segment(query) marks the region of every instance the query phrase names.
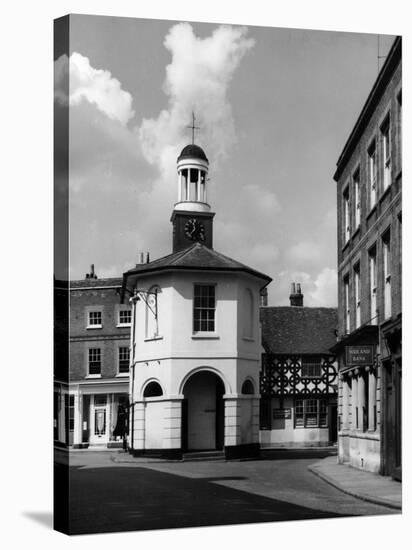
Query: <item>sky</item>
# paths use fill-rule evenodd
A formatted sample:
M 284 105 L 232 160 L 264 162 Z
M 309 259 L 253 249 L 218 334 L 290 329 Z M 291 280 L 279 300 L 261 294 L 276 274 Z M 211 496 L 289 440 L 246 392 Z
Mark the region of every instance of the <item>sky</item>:
M 117 277 L 137 263 L 139 252 L 149 251 L 152 260 L 172 252 L 172 229 L 170 218 L 177 195 L 176 159 L 183 147 L 191 141 L 191 113 L 194 109 L 199 130 L 195 140 L 209 157 L 209 200 L 214 216 L 214 249 L 273 277 L 269 289 L 269 305 L 289 305 L 290 282 L 301 282 L 306 306 L 337 306 L 336 187 L 333 176 L 338 158 L 378 73 L 378 35 L 259 27 L 249 27 L 78 15 L 70 17 L 70 52 L 55 51 L 55 121 L 69 106 L 69 203 L 70 279 L 82 279 L 93 262 L 98 277 Z M 393 36 L 380 35 L 380 55 L 385 55 L 392 44 Z

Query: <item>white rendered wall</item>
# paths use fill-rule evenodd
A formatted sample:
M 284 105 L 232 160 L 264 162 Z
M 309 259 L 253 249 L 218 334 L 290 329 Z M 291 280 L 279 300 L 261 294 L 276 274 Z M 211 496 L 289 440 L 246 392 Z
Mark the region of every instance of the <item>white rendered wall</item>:
M 271 407 L 272 426 L 272 430 L 260 430 L 260 442 L 262 446 L 296 446 L 300 445 L 315 446 L 322 444 L 326 445 L 329 441 L 329 428 L 314 428 L 294 427 L 294 402 L 292 398 L 285 398 L 283 403 L 284 408 L 291 408 L 291 419 L 273 419 L 273 409 L 279 407 L 278 400 L 273 399 Z
M 144 448 L 149 449 L 162 449 L 165 424 L 165 417 L 166 410 L 164 402 L 155 400 L 148 399 L 145 404 L 145 427 Z
M 158 433 L 158 426 L 162 425 L 164 435 L 161 448 L 180 448 L 181 403 L 185 383 L 194 373 L 205 370 L 213 373 L 221 378 L 225 387 L 225 410 L 229 412 L 225 422 L 225 445 L 235 445 L 258 442 L 259 400 L 255 397 L 250 405 L 251 397 L 244 406 L 239 403 L 242 384 L 247 379 L 251 380 L 257 396 L 259 391 L 259 377 L 261 346 L 259 335 L 259 289 L 262 282 L 246 274 L 198 273 L 174 273 L 143 277 L 138 282 L 139 290 L 148 290 L 156 284 L 162 289 L 158 296 L 159 334 L 154 338 L 146 338 L 146 306 L 142 300 L 137 302 L 136 321 L 134 329 L 135 355 L 133 389 L 133 400 L 135 404 L 134 449 L 145 449 L 148 427 L 153 426 L 154 433 Z M 215 333 L 193 334 L 193 297 L 195 284 L 216 284 L 216 328 Z M 149 423 L 144 418 L 144 406 L 143 390 L 148 381 L 158 381 L 164 394 L 160 399 L 167 403 L 163 418 L 158 417 Z M 250 288 L 253 294 L 255 311 L 252 337 L 244 338 L 243 327 L 243 297 L 245 288 Z M 172 418 L 166 408 L 170 406 L 174 414 Z

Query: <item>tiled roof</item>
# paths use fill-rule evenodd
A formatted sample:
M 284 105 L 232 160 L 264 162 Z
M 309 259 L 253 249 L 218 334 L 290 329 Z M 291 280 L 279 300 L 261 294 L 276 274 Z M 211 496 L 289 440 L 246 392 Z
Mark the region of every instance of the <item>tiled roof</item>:
M 262 343 L 266 353 L 281 354 L 313 354 L 330 353 L 329 350 L 336 342 L 335 330 L 338 324 L 337 308 L 286 306 L 277 307 L 261 307 L 260 312 L 262 327 Z
M 69 285 L 70 289 L 87 288 L 112 287 L 122 287 L 122 278 L 103 278 L 99 279 L 87 278 L 89 279 L 75 280 L 70 280 Z
M 190 270 L 194 269 L 198 270 L 225 271 L 244 271 L 270 282 L 270 277 L 255 270 L 212 249 L 200 243 L 196 243 L 183 250 L 179 251 L 145 264 L 138 265 L 124 274 L 125 281 L 130 276 L 156 271 L 165 270 Z

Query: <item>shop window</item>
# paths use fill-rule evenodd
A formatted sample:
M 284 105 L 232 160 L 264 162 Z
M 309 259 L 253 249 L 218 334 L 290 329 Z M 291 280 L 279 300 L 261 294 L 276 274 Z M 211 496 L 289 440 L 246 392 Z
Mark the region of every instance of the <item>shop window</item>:
M 327 404 L 325 399 L 295 399 L 295 427 L 313 428 L 320 427 L 328 427 L 327 408 Z

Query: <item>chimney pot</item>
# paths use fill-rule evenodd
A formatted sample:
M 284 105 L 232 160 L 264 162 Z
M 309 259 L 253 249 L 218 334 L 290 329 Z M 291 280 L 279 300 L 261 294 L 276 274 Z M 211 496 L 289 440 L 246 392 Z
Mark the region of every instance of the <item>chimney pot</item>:
M 150 254 L 151 253 L 147 252 L 146 257 L 146 263 L 150 263 Z
M 292 291 L 290 295 L 290 304 L 291 306 L 295 306 L 302 307 L 303 305 L 303 297 L 304 297 L 301 291 L 301 284 L 299 283 L 292 283 L 291 289 Z

